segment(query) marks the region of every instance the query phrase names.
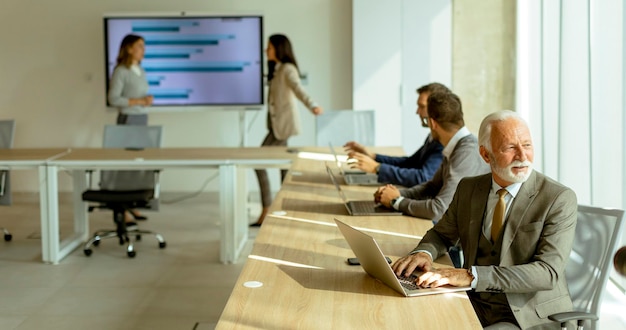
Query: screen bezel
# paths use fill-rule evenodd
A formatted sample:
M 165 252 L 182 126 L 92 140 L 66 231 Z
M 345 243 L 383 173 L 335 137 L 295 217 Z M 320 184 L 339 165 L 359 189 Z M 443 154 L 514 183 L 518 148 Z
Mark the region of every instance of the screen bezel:
M 208 19 L 231 18 L 257 18 L 259 21 L 259 58 L 261 61 L 260 66 L 259 89 L 259 102 L 241 103 L 190 103 L 154 104 L 150 107 L 172 108 L 170 107 L 239 107 L 261 107 L 265 105 L 264 90 L 264 84 L 265 70 L 263 49 L 264 39 L 264 20 L 262 15 L 258 14 L 224 14 L 202 13 L 192 13 L 180 12 L 175 14 L 161 13 L 145 13 L 141 14 L 133 13 L 107 14 L 103 15 L 104 47 L 105 99 L 105 103 L 107 107 L 113 107 L 108 100 L 108 93 L 110 85 L 109 66 L 109 47 L 108 24 L 109 20 L 122 19 L 126 20 L 131 19 Z

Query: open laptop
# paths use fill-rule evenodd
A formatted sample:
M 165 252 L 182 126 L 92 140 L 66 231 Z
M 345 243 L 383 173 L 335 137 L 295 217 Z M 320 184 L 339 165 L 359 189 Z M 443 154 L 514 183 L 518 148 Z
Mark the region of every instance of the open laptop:
M 433 288 L 421 288 L 416 285 L 414 280 L 420 275 L 415 273 L 409 278 L 398 278 L 388 263 L 374 238 L 346 224 L 335 218 L 334 220 L 353 252 L 359 260 L 362 267 L 368 274 L 406 297 L 419 296 L 471 290 L 471 287 L 458 287 L 448 286 Z
M 372 200 L 352 201 L 348 201 L 330 167 L 326 164 L 326 169 L 328 174 L 349 214 L 355 216 L 362 216 L 383 215 L 387 216 L 392 215 L 402 215 L 402 212 L 393 209 L 387 208 L 381 205 L 377 204 Z
M 378 181 L 378 175 L 365 172 L 361 170 L 344 170 L 331 142 L 329 142 L 329 147 L 334 158 L 336 164 L 338 168 L 339 172 L 343 177 L 346 184 L 351 185 L 358 185 L 377 186 L 381 184 Z

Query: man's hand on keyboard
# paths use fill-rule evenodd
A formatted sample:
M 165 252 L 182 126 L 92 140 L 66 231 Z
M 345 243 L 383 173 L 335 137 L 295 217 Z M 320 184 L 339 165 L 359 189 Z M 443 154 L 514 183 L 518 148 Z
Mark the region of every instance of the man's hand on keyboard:
M 444 268 L 442 269 L 434 269 L 419 276 L 416 283 L 421 287 L 437 287 L 445 285 L 460 286 L 469 286 L 474 278 L 469 274 L 467 269 L 459 268 Z
M 430 271 L 432 267 L 432 261 L 429 255 L 423 252 L 419 252 L 414 254 L 403 257 L 397 260 L 393 263 L 392 268 L 396 275 L 408 277 L 416 270 L 422 270 L 426 272 Z

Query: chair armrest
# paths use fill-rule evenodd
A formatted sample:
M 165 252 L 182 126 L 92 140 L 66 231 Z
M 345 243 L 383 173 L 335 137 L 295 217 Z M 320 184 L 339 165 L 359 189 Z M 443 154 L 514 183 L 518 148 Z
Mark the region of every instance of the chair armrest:
M 572 320 L 578 321 L 578 325 L 582 327 L 582 323 L 586 320 L 591 320 L 595 321 L 598 320 L 598 316 L 594 314 L 585 312 L 577 312 L 565 312 L 553 314 L 548 316 L 549 319 L 558 322 L 563 326 L 564 323 L 570 321 L 574 321 Z

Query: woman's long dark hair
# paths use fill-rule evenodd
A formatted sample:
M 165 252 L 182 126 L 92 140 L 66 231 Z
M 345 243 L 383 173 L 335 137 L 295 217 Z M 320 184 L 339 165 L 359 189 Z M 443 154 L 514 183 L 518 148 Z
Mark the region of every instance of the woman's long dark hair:
M 132 57 L 129 52 L 129 49 L 139 40 L 143 40 L 144 38 L 140 36 L 132 34 L 129 34 L 124 37 L 121 43 L 117 59 L 117 65 L 123 65 L 126 67 L 130 67 L 132 63 Z
M 297 69 L 298 67 L 297 62 L 291 44 L 289 40 L 285 35 L 279 34 L 274 34 L 269 37 L 269 41 L 274 48 L 276 58 L 282 63 L 289 63 L 293 64 Z M 272 61 L 268 61 L 268 81 L 273 78 L 274 74 L 275 63 Z

